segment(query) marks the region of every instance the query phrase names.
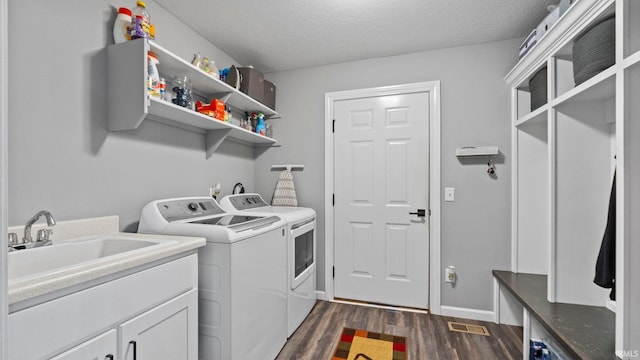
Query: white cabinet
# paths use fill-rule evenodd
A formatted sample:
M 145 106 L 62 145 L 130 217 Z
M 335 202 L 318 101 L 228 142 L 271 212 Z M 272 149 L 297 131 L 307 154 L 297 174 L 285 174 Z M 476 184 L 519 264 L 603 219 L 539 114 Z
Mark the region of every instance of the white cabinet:
M 512 153 L 514 157 L 512 179 L 512 272 L 547 275 L 547 295 L 550 302 L 603 306 L 608 303 L 609 291 L 593 284 L 595 265 L 605 228 L 613 175 L 616 171 L 617 227 L 616 242 L 616 350 L 640 348 L 640 320 L 640 291 L 631 285 L 640 278 L 640 268 L 631 256 L 640 250 L 637 240 L 640 236 L 637 218 L 640 211 L 640 187 L 637 180 L 640 175 L 640 105 L 637 99 L 640 94 L 640 3 L 636 0 L 580 0 L 574 2 L 569 10 L 505 78 L 512 89 Z M 615 14 L 615 64 L 577 86 L 573 79 L 573 42 L 594 24 Z M 547 68 L 547 102 L 538 108 L 531 110 L 531 91 L 528 81 L 543 67 Z
M 116 330 L 110 330 L 105 333 L 88 340 L 61 354 L 52 358 L 52 360 L 115 360 L 117 351 L 117 334 Z
M 120 345 L 121 359 L 172 359 L 195 360 L 197 359 L 197 300 L 197 290 L 194 289 L 151 310 L 120 325 L 121 341 Z
M 149 50 L 157 54 L 160 62 L 158 66 L 160 73 L 169 80 L 181 75 L 187 75 L 191 81 L 195 93 L 209 101 L 213 98 L 221 99 L 237 113 L 260 111 L 268 118 L 275 118 L 278 114 L 274 110 L 192 65 L 156 43 L 143 38 L 123 43 L 109 45 L 107 49 L 108 63 L 108 128 L 111 132 L 137 129 L 143 121 L 147 119 L 206 134 L 206 153 L 209 158 L 224 140 L 230 140 L 256 147 L 269 147 L 278 144 L 275 139 L 260 135 L 157 98 L 148 96 L 146 88 L 147 71 L 147 54 Z
M 134 340 L 141 355 L 136 359 L 176 359 L 195 360 L 197 356 L 197 277 L 198 273 L 197 253 L 170 260 L 163 260 L 145 265 L 133 272 L 115 274 L 107 279 L 97 279 L 78 288 L 73 292 L 39 304 L 9 313 L 8 329 L 9 359 L 42 359 L 57 356 L 61 359 L 93 359 L 107 359 L 109 354 L 114 355 L 114 359 L 133 359 L 133 348 L 129 342 Z M 164 354 L 179 354 L 175 356 L 152 356 L 156 350 Z M 118 339 L 115 343 L 114 336 Z

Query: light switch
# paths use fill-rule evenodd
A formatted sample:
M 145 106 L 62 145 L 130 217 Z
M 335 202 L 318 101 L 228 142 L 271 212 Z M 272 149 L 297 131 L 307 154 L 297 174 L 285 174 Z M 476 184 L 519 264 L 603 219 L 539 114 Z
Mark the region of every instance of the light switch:
M 453 202 L 455 197 L 455 188 L 451 187 L 446 187 L 444 193 L 444 201 L 449 202 Z

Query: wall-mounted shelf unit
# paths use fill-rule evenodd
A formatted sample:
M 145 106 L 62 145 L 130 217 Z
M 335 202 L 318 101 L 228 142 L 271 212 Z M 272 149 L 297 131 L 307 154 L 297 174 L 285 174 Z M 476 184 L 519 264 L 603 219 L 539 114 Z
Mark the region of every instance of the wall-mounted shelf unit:
M 461 147 L 456 149 L 456 157 L 476 157 L 495 156 L 499 154 L 499 149 L 495 146 L 484 146 L 480 147 L 469 146 L 465 147 Z
M 615 350 L 640 349 L 640 293 L 632 286 L 640 277 L 640 268 L 631 258 L 640 251 L 637 239 L 640 235 L 640 227 L 633 220 L 640 208 L 640 186 L 636 180 L 640 175 L 640 105 L 637 99 L 640 92 L 640 2 L 636 0 L 575 0 L 569 9 L 526 56 L 522 58 L 505 78 L 511 88 L 512 152 L 512 272 L 545 275 L 547 289 L 547 300 L 551 303 L 561 303 L 604 308 L 609 299 L 609 290 L 594 285 L 595 266 L 607 221 L 607 214 L 614 170 L 616 174 L 617 219 L 616 257 Z M 574 81 L 573 45 L 575 40 L 596 24 L 615 15 L 615 63 L 577 86 Z M 528 81 L 543 67 L 547 68 L 547 102 L 531 112 L 531 92 Z M 524 353 L 528 355 L 528 339 L 524 340 Z
M 236 112 L 262 112 L 267 119 L 278 117 L 277 112 L 189 63 L 152 41 L 145 39 L 138 39 L 132 41 L 108 46 L 108 130 L 113 131 L 121 131 L 137 129 L 145 119 L 155 121 L 201 133 L 206 134 L 206 150 L 207 158 L 211 156 L 223 141 L 229 140 L 256 147 L 268 147 L 277 145 L 277 140 L 260 135 L 157 98 L 149 97 L 146 90 L 147 68 L 147 51 L 156 53 L 160 62 L 159 69 L 162 76 L 169 80 L 180 75 L 187 75 L 191 81 L 194 92 L 208 99 L 217 98 L 222 100 Z

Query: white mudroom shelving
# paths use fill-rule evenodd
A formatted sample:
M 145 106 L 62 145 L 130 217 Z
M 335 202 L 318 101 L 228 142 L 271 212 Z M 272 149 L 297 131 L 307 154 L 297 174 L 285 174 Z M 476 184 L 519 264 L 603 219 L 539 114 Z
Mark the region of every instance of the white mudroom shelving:
M 223 141 L 228 140 L 239 142 L 254 147 L 270 147 L 278 144 L 275 139 L 260 135 L 231 124 L 213 118 L 148 95 L 146 88 L 146 81 L 148 72 L 147 61 L 147 54 L 150 50 L 157 55 L 160 63 L 158 67 L 161 75 L 169 81 L 177 76 L 186 75 L 191 81 L 194 92 L 207 99 L 217 98 L 222 100 L 236 112 L 241 114 L 245 112 L 262 112 L 267 119 L 277 117 L 277 112 L 193 65 L 152 41 L 145 39 L 138 39 L 122 43 L 109 45 L 107 49 L 108 59 L 108 130 L 113 131 L 121 131 L 137 129 L 143 121 L 147 119 L 205 134 L 207 158 L 211 156 Z
M 551 304 L 568 304 L 615 309 L 615 354 L 623 358 L 634 350 L 640 349 L 640 291 L 636 285 L 640 276 L 640 265 L 631 255 L 640 253 L 640 223 L 637 219 L 640 213 L 640 125 L 640 3 L 636 0 L 578 0 L 518 63 L 505 78 L 512 91 L 511 102 L 513 170 L 512 177 L 512 273 L 537 274 L 546 278 L 546 300 Z M 576 86 L 573 76 L 573 45 L 576 39 L 597 23 L 615 14 L 615 64 Z M 595 266 L 607 221 L 607 213 L 614 171 L 616 175 L 616 302 L 609 301 L 609 291 L 594 284 Z M 547 98 L 545 104 L 532 110 L 529 81 L 537 72 L 547 67 Z M 524 339 L 525 351 L 528 355 L 528 339 Z M 568 339 L 578 343 L 587 339 Z M 525 320 L 529 316 L 525 308 Z

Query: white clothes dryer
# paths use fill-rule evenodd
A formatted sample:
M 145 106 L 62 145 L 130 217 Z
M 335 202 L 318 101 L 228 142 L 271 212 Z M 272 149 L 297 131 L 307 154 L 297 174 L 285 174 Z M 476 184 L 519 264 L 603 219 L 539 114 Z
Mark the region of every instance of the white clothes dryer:
M 316 213 L 312 208 L 300 207 L 270 206 L 259 194 L 253 193 L 228 195 L 220 201 L 220 205 L 227 211 L 266 216 L 276 215 L 286 220 L 287 224 L 287 293 L 287 337 L 291 336 L 309 314 L 316 302 Z
M 152 201 L 142 209 L 138 233 L 148 233 L 206 237 L 207 245 L 198 249 L 199 275 L 198 297 L 199 329 L 199 359 L 212 360 L 274 359 L 287 341 L 287 300 L 286 221 L 275 215 L 253 215 L 225 212 L 214 199 L 207 197 L 190 197 Z

